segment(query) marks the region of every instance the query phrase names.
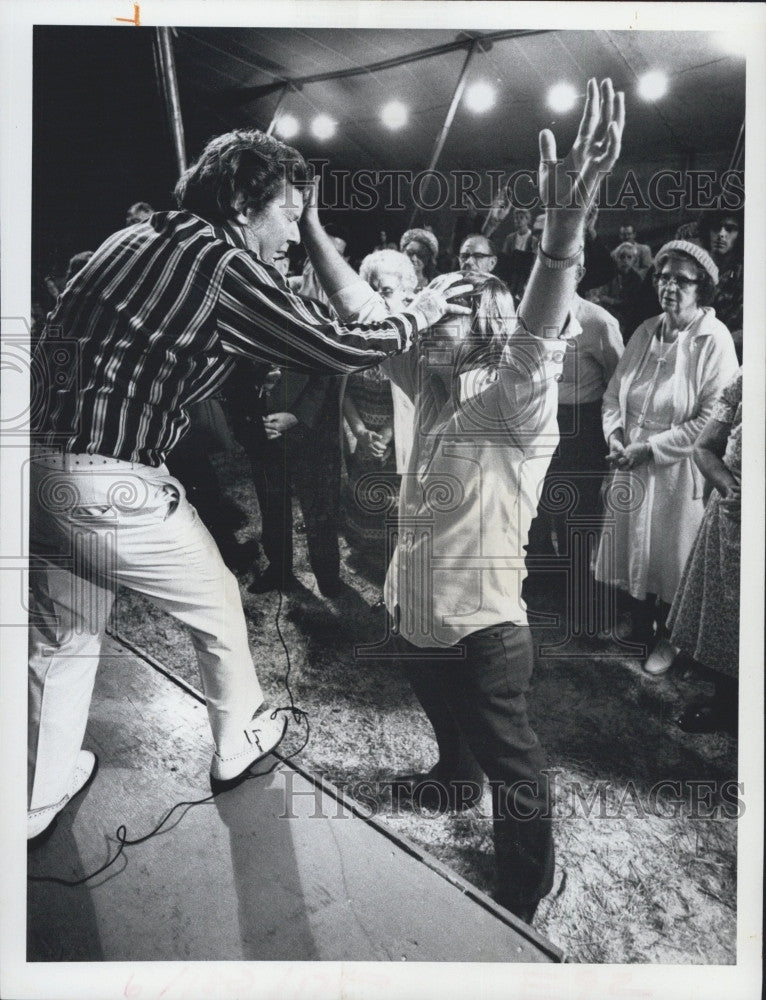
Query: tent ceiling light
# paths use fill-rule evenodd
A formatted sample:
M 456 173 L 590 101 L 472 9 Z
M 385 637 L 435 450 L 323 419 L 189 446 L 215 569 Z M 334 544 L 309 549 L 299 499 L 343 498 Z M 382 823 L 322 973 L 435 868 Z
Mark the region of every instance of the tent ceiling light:
M 653 70 L 646 73 L 639 79 L 638 86 L 638 93 L 641 98 L 646 101 L 655 101 L 660 99 L 667 93 L 668 87 L 668 79 L 666 74 L 660 70 Z
M 381 114 L 381 118 L 385 126 L 390 129 L 398 129 L 402 127 L 407 123 L 409 115 L 407 107 L 402 103 L 398 101 L 391 101 L 382 108 Z
M 547 97 L 547 102 L 550 109 L 558 113 L 565 113 L 571 110 L 577 102 L 577 92 L 572 84 L 565 82 L 560 82 L 550 88 Z
M 488 110 L 495 104 L 497 95 L 495 88 L 485 81 L 477 81 L 469 86 L 466 90 L 465 95 L 465 103 L 468 108 L 475 113 L 482 113 Z
M 292 139 L 298 134 L 300 127 L 298 120 L 292 115 L 288 114 L 284 114 L 278 120 L 275 126 L 274 130 L 281 139 L 288 140 Z
M 336 133 L 336 122 L 327 115 L 322 114 L 315 117 L 311 124 L 311 131 L 314 137 L 322 141 L 329 139 Z

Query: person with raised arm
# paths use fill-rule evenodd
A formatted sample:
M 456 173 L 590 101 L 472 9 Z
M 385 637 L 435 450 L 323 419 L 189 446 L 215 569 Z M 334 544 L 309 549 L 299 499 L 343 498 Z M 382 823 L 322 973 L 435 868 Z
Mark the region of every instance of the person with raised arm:
M 383 366 L 416 406 L 413 445 L 401 488 L 396 548 L 388 572 L 385 592 L 395 647 L 434 731 L 439 752 L 438 764 L 419 783 L 409 779 L 408 792 L 418 804 L 459 809 L 478 801 L 485 773 L 491 781 L 497 880 L 496 899 L 524 921 L 531 921 L 540 900 L 552 889 L 554 854 L 550 811 L 542 775 L 544 753 L 527 717 L 526 694 L 533 668 L 533 646 L 520 590 L 524 577 L 524 547 L 546 469 L 557 443 L 557 378 L 561 375 L 565 339 L 579 330 L 576 319 L 568 319 L 581 267 L 586 212 L 603 177 L 611 171 L 619 153 L 624 120 L 623 94 L 615 95 L 611 82 L 590 80 L 578 134 L 568 156 L 559 161 L 554 136 L 548 129 L 540 134 L 539 189 L 546 211 L 544 232 L 517 316 L 508 293 L 479 294 L 480 303 L 465 321 L 437 324 L 421 342 L 419 353 L 388 360 Z M 484 315 L 482 302 L 505 303 L 503 314 Z M 481 287 L 499 279 L 481 275 Z M 502 329 L 499 361 L 497 338 Z
M 343 259 L 319 222 L 315 181 L 301 153 L 260 132 L 243 129 L 213 138 L 176 185 L 178 211 L 154 213 L 148 220 L 111 235 L 63 290 L 41 341 L 71 344 L 76 361 L 66 376 L 36 386 L 45 402 L 32 434 L 33 457 L 30 466 L 30 602 L 28 766 L 28 841 L 49 835 L 58 814 L 93 778 L 96 756 L 82 747 L 104 630 L 120 584 L 144 594 L 190 628 L 197 654 L 214 746 L 210 775 L 215 790 L 226 787 L 277 746 L 285 732 L 286 717 L 263 706 L 264 699 L 250 653 L 238 584 L 165 461 L 189 428 L 188 407 L 212 396 L 231 372 L 236 358 L 318 374 L 345 373 L 376 364 L 389 354 L 409 349 L 414 336 L 437 321 L 449 307 L 449 299 L 469 288 L 460 275 L 442 275 L 413 300 L 407 310 L 370 324 L 351 321 L 344 327 L 324 305 L 295 296 L 271 262 L 286 245 L 303 239 L 318 278 L 330 299 L 342 291 L 362 303 L 373 294 Z

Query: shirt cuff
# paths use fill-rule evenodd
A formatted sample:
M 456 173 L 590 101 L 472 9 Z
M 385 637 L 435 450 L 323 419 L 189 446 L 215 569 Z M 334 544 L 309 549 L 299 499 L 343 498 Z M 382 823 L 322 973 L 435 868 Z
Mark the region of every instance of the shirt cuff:
M 385 304 L 379 295 L 364 281 L 359 279 L 334 293 L 329 299 L 330 304 L 342 321 L 346 322 L 353 321 L 365 322 L 385 319 L 387 315 Z

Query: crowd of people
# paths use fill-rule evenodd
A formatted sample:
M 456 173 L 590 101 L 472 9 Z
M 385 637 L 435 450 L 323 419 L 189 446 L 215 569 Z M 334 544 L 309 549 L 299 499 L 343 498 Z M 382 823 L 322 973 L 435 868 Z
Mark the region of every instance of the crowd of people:
M 250 591 L 294 590 L 294 492 L 317 588 L 328 600 L 344 597 L 339 534 L 377 579 L 407 677 L 434 731 L 439 757 L 433 769 L 410 786 L 443 786 L 450 809 L 476 802 L 485 774 L 507 793 L 494 801 L 498 900 L 526 921 L 552 886 L 555 848 L 538 781 L 545 756 L 527 718 L 525 696 L 535 660 L 526 613 L 526 571 L 566 564 L 572 522 L 588 525 L 598 538 L 589 569 L 598 585 L 622 591 L 630 601 L 631 629 L 617 638 L 658 677 L 682 655 L 717 673 L 715 698 L 689 706 L 678 721 L 688 733 L 736 728 L 741 434 L 742 214 L 706 213 L 653 251 L 624 219 L 611 251 L 599 231 L 594 193 L 618 157 L 624 117 L 622 96 L 591 80 L 577 144 L 560 160 L 550 131 L 542 132 L 538 211 L 514 208 L 506 196 L 454 234 L 460 238 L 445 249 L 428 226 L 406 230 L 397 244 L 383 233 L 354 269 L 348 261 L 346 234 L 321 226 L 316 182 L 300 153 L 259 132 L 232 132 L 211 141 L 177 186 L 174 212 L 133 204 L 123 228 L 96 249 L 73 258 L 64 282 L 51 281 L 49 325 L 78 340 L 81 375 L 50 390 L 34 440 L 30 652 L 29 843 L 50 835 L 55 815 L 93 779 L 96 760 L 82 745 L 103 632 L 118 585 L 144 593 L 192 629 L 215 747 L 210 772 L 214 791 L 222 792 L 280 743 L 286 717 L 265 707 L 248 647 L 237 572 L 250 570 Z M 210 455 L 227 449 L 244 456 L 260 507 L 261 549 L 237 543 L 246 515 L 226 498 Z M 84 536 L 90 540 L 75 571 L 55 555 Z M 545 500 L 564 488 L 573 497 L 565 512 Z M 301 243 L 308 257 L 297 268 L 287 250 Z M 116 529 L 121 543 L 110 557 L 105 548 Z M 493 235 L 512 220 L 514 228 L 496 245 Z M 571 187 L 585 197 L 560 201 Z

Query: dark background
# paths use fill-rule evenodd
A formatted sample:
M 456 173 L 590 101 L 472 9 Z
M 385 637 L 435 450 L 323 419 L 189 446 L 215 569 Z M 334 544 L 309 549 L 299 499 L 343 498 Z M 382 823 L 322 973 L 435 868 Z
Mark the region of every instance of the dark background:
M 170 136 L 155 76 L 153 56 L 153 29 L 36 27 L 34 32 L 33 163 L 33 279 L 62 266 L 76 252 L 95 248 L 112 232 L 125 226 L 126 209 L 135 201 L 146 201 L 158 208 L 168 206 L 176 175 Z
M 745 61 L 724 52 L 715 33 L 572 31 L 545 30 L 495 43 L 474 60 L 473 74 L 489 78 L 499 93 L 497 106 L 481 117 L 459 108 L 438 166 L 445 171 L 469 168 L 509 171 L 537 166 L 537 129 L 552 126 L 562 150 L 570 143 L 577 126 L 577 114 L 555 116 L 544 104 L 546 88 L 560 76 L 583 82 L 590 76 L 609 73 L 626 94 L 628 118 L 622 157 L 614 178 L 617 188 L 626 170 L 633 169 L 643 185 L 660 169 L 724 171 L 728 166 L 745 113 Z M 126 209 L 135 201 L 146 201 L 159 210 L 170 208 L 178 171 L 154 62 L 154 27 L 34 27 L 33 262 L 34 295 L 49 308 L 41 277 L 62 272 L 73 253 L 94 248 L 110 233 L 124 226 Z M 209 137 L 234 127 L 267 128 L 280 98 L 274 82 L 371 63 L 455 41 L 459 34 L 446 30 L 251 29 L 172 29 L 188 158 L 193 159 Z M 466 55 L 459 51 L 345 79 L 306 84 L 290 92 L 283 107 L 305 123 L 295 144 L 307 157 L 328 159 L 332 169 L 425 169 Z M 411 207 L 401 211 L 326 212 L 324 219 L 346 227 L 353 259 L 373 248 L 382 228 L 395 240 L 409 224 Z M 657 246 L 695 213 L 680 211 L 641 211 L 634 215 L 640 239 Z M 648 105 L 634 97 L 637 75 L 654 64 L 668 68 L 672 87 L 663 101 Z M 395 96 L 411 106 L 411 125 L 396 134 L 383 129 L 376 116 L 380 103 Z M 321 109 L 339 120 L 338 134 L 330 143 L 319 143 L 304 129 L 309 117 Z M 626 214 L 625 209 L 601 210 L 599 229 L 611 246 Z M 451 237 L 457 214 L 446 209 L 427 218 L 443 242 Z

